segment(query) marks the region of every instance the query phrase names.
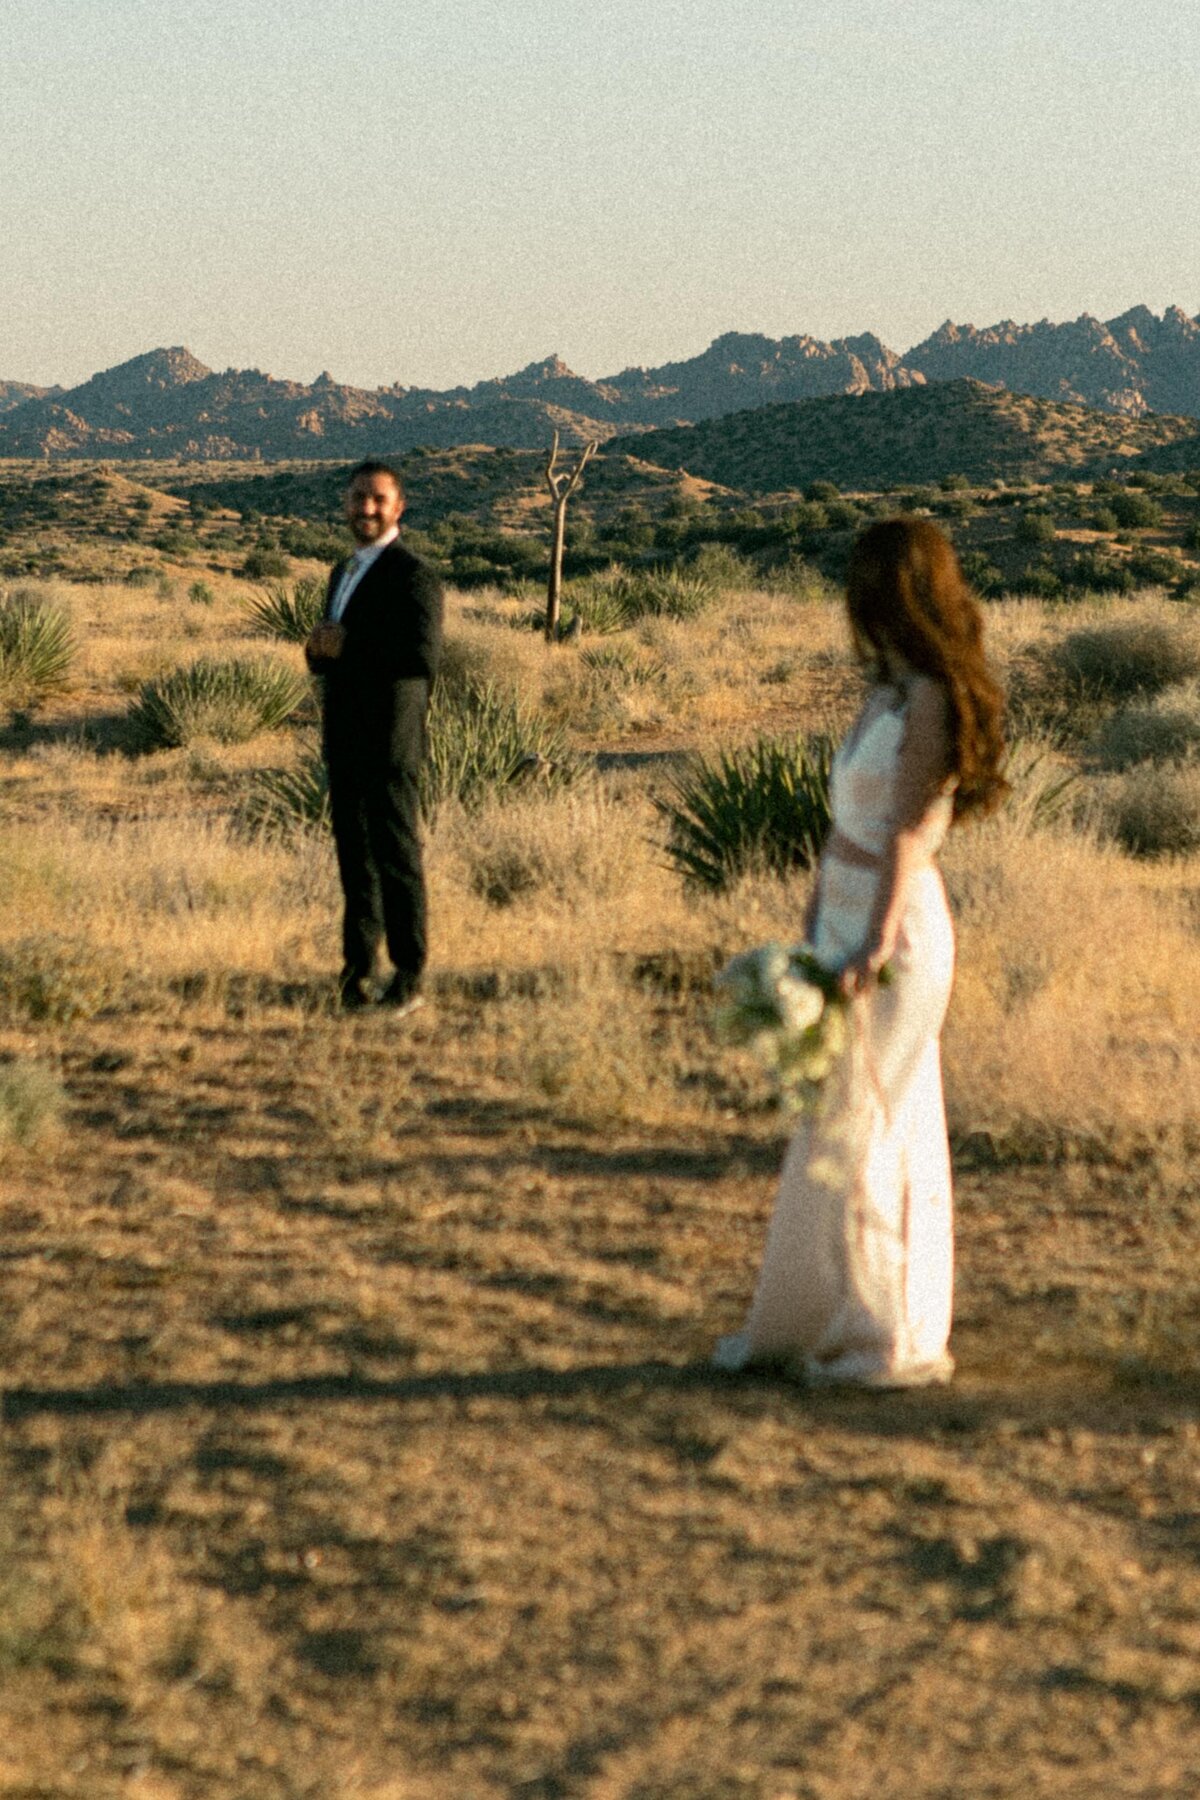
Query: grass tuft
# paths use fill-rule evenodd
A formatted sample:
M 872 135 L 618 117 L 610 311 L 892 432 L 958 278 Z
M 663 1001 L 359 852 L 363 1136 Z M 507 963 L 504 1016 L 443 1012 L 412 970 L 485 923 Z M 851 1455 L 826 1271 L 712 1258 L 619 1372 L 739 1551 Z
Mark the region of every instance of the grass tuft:
M 1120 784 L 1104 806 L 1104 819 L 1111 836 L 1130 854 L 1146 858 L 1189 855 L 1200 849 L 1200 764 L 1165 767 L 1146 764 L 1135 768 Z
M 111 954 L 84 940 L 49 932 L 29 936 L 0 948 L 0 1011 L 38 1021 L 63 1023 L 90 1018 L 121 1003 L 127 994 L 128 972 Z
M 56 1130 L 60 1123 L 65 1103 L 65 1093 L 60 1079 L 42 1063 L 28 1057 L 19 1056 L 0 1066 L 0 1144 L 15 1143 L 28 1148 Z

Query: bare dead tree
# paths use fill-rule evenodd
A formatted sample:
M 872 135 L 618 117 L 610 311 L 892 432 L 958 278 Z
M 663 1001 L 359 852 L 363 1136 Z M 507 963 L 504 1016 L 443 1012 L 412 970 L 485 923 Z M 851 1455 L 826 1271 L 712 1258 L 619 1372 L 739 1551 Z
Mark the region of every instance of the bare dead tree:
M 575 469 L 556 471 L 559 449 L 559 431 L 555 429 L 545 473 L 554 508 L 552 541 L 545 625 L 546 643 L 554 643 L 557 639 L 561 605 L 562 569 L 567 505 L 570 497 L 579 487 L 584 468 L 599 446 L 598 440 L 589 441 L 583 448 Z

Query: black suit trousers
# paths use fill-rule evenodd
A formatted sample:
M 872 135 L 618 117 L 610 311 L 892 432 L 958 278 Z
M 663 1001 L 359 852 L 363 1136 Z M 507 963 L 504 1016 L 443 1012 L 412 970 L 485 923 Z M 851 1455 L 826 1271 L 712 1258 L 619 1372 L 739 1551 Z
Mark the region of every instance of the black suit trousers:
M 397 974 L 415 982 L 424 968 L 427 951 L 427 910 L 419 822 L 419 778 L 424 748 L 424 718 L 429 683 L 413 680 L 397 684 L 404 701 L 386 741 L 369 732 L 366 742 L 357 730 L 339 743 L 340 734 L 327 732 L 326 747 L 333 832 L 344 899 L 343 932 L 343 980 L 365 980 L 373 973 L 383 942 Z

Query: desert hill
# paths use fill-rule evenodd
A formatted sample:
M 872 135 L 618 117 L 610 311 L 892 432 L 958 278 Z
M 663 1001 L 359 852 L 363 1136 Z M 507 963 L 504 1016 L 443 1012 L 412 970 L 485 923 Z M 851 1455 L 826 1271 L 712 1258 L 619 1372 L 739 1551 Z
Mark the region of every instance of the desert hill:
M 69 389 L 0 381 L 0 458 L 80 457 L 227 460 L 334 459 L 472 444 L 537 449 L 557 430 L 570 443 L 685 425 L 768 406 L 841 395 L 877 396 L 966 378 L 1134 419 L 1157 413 L 1200 417 L 1200 321 L 1171 306 L 1160 318 L 1140 306 L 1107 323 L 1086 315 L 1068 324 L 1005 322 L 982 329 L 948 323 L 902 357 L 871 333 L 825 342 L 802 333 L 777 339 L 753 333 L 725 333 L 698 356 L 652 368 L 632 367 L 595 381 L 576 374 L 557 355 L 533 362 L 513 374 L 443 391 L 399 385 L 369 390 L 341 384 L 324 372 L 311 383 L 282 380 L 256 369 L 213 371 L 182 347 L 152 350 Z
M 1135 419 L 1012 393 L 974 381 L 963 380 L 858 396 L 835 396 L 755 409 L 700 423 L 614 441 L 608 448 L 750 493 L 775 493 L 800 488 L 818 478 L 858 490 L 938 480 L 953 472 L 977 482 L 1047 480 L 1109 471 L 1145 457 L 1162 467 L 1164 454 L 1190 450 L 1190 462 L 1200 461 L 1200 445 L 1194 420 L 1154 414 Z

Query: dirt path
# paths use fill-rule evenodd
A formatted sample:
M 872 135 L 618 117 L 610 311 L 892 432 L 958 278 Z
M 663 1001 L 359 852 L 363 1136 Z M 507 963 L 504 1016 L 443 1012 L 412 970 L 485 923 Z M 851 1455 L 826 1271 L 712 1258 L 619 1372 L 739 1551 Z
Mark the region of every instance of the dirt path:
M 0 1308 L 5 1396 L 0 1625 L 0 1795 L 42 1800 L 408 1800 L 679 1800 L 1193 1796 L 1200 1791 L 1200 1378 L 1168 1370 L 1145 1327 L 1158 1297 L 1192 1296 L 1193 1196 L 1165 1195 L 1130 1171 L 960 1169 L 959 1379 L 949 1391 L 888 1397 L 812 1395 L 780 1381 L 714 1379 L 704 1358 L 748 1298 L 780 1147 L 768 1122 L 602 1129 L 567 1123 L 490 1082 L 467 1007 L 445 1000 L 407 1027 L 268 1009 L 231 1020 L 211 1008 L 37 1039 L 60 1054 L 72 1112 L 57 1149 L 6 1155 Z M 1088 1321 L 1142 1319 L 1127 1344 Z

